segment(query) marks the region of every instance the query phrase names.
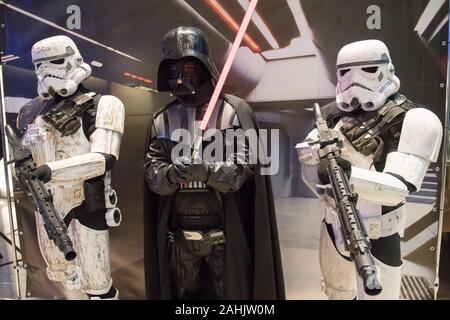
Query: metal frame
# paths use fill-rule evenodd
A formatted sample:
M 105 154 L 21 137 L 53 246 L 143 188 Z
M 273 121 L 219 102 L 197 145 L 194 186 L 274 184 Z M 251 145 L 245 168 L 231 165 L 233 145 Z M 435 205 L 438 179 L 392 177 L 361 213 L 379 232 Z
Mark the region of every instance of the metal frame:
M 19 260 L 18 255 L 18 248 L 15 236 L 16 227 L 14 221 L 13 205 L 14 207 L 13 200 L 14 201 L 12 192 L 13 188 L 12 178 L 10 166 L 8 165 L 8 161 L 10 161 L 9 146 L 7 139 L 5 139 L 5 131 L 4 133 L 6 122 L 6 108 L 4 96 L 3 75 L 3 68 L 0 63 L 0 108 L 1 116 L 0 121 L 0 139 L 2 140 L 4 160 L 4 167 L 6 183 L 7 199 L 9 215 L 10 230 L 12 235 L 10 240 L 11 242 L 11 247 L 13 252 L 12 256 L 13 260 L 12 263 L 14 270 L 16 285 L 16 297 L 19 301 L 21 299 L 20 278 L 20 267 L 18 264 Z
M 450 95 L 450 57 L 448 54 L 447 59 L 447 68 L 446 91 L 445 117 L 444 121 L 443 136 L 443 146 L 441 158 L 441 182 L 439 200 L 439 213 L 438 228 L 437 239 L 436 262 L 436 272 L 434 290 L 434 296 L 435 300 L 437 300 L 440 282 L 439 276 L 440 268 L 440 260 L 442 241 L 442 236 L 444 212 L 445 199 L 447 174 L 447 160 L 449 148 L 449 127 Z M 447 49 L 447 53 L 450 54 L 449 46 L 450 34 L 450 23 L 449 25 L 448 32 Z

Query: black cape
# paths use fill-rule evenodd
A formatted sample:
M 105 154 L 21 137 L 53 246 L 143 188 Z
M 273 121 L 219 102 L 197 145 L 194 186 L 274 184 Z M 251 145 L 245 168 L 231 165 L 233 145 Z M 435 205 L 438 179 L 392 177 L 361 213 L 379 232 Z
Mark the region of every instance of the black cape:
M 223 202 L 225 222 L 225 230 L 227 241 L 225 245 L 224 286 L 224 299 L 254 300 L 266 300 L 285 299 L 285 292 L 282 266 L 273 196 L 270 177 L 261 175 L 259 164 L 255 168 L 255 176 L 244 184 L 238 192 L 223 194 Z M 166 233 L 170 215 L 172 196 L 160 196 L 154 193 L 145 184 L 144 189 L 144 255 L 147 299 L 172 299 Z M 234 106 L 243 129 L 258 128 L 258 124 L 255 116 L 249 105 L 244 101 L 234 96 L 225 95 L 221 97 Z

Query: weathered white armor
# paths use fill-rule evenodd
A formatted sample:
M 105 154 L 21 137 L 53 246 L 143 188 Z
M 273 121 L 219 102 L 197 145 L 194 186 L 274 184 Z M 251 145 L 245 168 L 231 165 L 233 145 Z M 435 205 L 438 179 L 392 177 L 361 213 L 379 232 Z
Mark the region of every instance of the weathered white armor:
M 39 41 L 33 46 L 32 55 L 38 77 L 38 92 L 43 99 L 37 98 L 25 106 L 19 115 L 18 122 L 25 131 L 21 143 L 30 147 L 37 166 L 47 166 L 50 170 L 50 180 L 45 186 L 50 190 L 55 208 L 68 227 L 68 233 L 78 257 L 72 261 L 67 261 L 47 235 L 42 217 L 36 212 L 39 245 L 47 267 L 47 272 L 49 279 L 63 283 L 68 299 L 85 299 L 89 296 L 99 296 L 107 294 L 113 289 L 110 266 L 108 227 L 119 226 L 121 219 L 121 213 L 117 206 L 117 195 L 111 187 L 111 162 L 119 159 L 120 144 L 124 129 L 125 110 L 122 102 L 114 96 L 99 96 L 93 92 L 87 93 L 80 83 L 91 75 L 90 65 L 85 64 L 75 43 L 67 36 L 56 36 Z M 73 126 L 67 131 L 62 130 L 49 114 L 56 109 L 57 116 L 56 121 L 61 121 L 61 114 L 67 114 L 71 124 L 78 121 L 79 127 Z M 105 219 L 95 223 L 90 220 L 93 213 L 102 215 L 105 211 Z M 102 199 L 104 192 L 105 203 L 101 200 L 93 205 L 88 203 L 91 198 Z M 97 189 L 91 188 L 88 195 L 86 189 L 93 184 Z M 67 125 L 68 120 L 61 125 Z M 118 297 L 117 289 L 114 294 Z M 83 126 L 85 120 L 87 127 Z
M 95 130 L 88 141 L 81 126 L 75 134 L 63 137 L 57 130 L 43 120 L 41 116 L 37 117 L 33 124 L 29 125 L 22 142 L 30 147 L 37 165 L 48 165 L 52 172 L 51 181 L 46 184 L 53 197 L 54 206 L 63 220 L 72 209 L 81 205 L 85 198 L 84 181 L 100 176 L 105 174 L 105 157 L 100 152 L 113 155 L 118 158 L 124 123 L 124 107 L 120 100 L 112 96 L 103 96 L 98 103 Z M 47 274 L 51 280 L 63 282 L 66 289 L 76 290 L 95 295 L 105 294 L 110 289 L 112 282 L 110 273 L 109 246 L 108 230 L 94 230 L 83 225 L 76 219 L 71 221 L 68 228 L 70 237 L 78 257 L 72 262 L 68 262 L 54 244 L 49 240 L 43 225 L 43 221 L 40 215 L 36 214 L 40 247 L 48 267 Z M 115 207 L 118 200 L 111 204 L 110 199 L 117 199 L 115 192 L 111 187 L 111 179 L 109 171 L 105 177 L 105 206 L 108 210 L 106 218 L 109 226 L 117 226 L 119 223 L 110 217 L 112 212 L 119 209 Z

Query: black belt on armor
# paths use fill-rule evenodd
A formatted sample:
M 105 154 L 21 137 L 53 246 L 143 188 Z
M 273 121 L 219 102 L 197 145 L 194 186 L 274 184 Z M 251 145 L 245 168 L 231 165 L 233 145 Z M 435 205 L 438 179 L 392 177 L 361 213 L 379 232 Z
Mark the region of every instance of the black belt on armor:
M 201 231 L 195 230 L 180 230 L 173 232 L 168 232 L 167 235 L 169 244 L 174 243 L 175 239 L 185 239 L 189 241 L 200 241 L 203 243 L 213 246 L 223 244 L 226 242 L 224 231 L 220 229 L 216 229 L 205 233 Z
M 178 229 L 210 230 L 222 226 L 222 222 L 219 212 L 218 214 L 205 216 L 192 216 L 174 215 L 174 226 Z

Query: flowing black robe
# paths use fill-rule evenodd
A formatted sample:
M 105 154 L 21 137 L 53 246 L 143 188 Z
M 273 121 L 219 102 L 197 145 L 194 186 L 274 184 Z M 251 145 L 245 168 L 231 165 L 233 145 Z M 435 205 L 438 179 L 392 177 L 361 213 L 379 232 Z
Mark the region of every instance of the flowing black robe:
M 272 188 L 269 176 L 260 175 L 261 166 L 257 165 L 253 168 L 255 175 L 236 192 L 223 193 L 222 196 L 225 221 L 224 228 L 227 240 L 225 245 L 224 278 L 224 299 L 261 300 L 285 299 L 283 274 Z M 172 299 L 169 266 L 168 247 L 166 235 L 170 217 L 173 195 L 167 196 L 161 196 L 153 192 L 145 185 L 144 190 L 144 224 L 146 292 L 148 299 Z M 245 101 L 230 95 L 224 95 L 223 98 L 234 107 L 238 116 L 242 129 L 258 129 L 258 123 L 250 107 Z

